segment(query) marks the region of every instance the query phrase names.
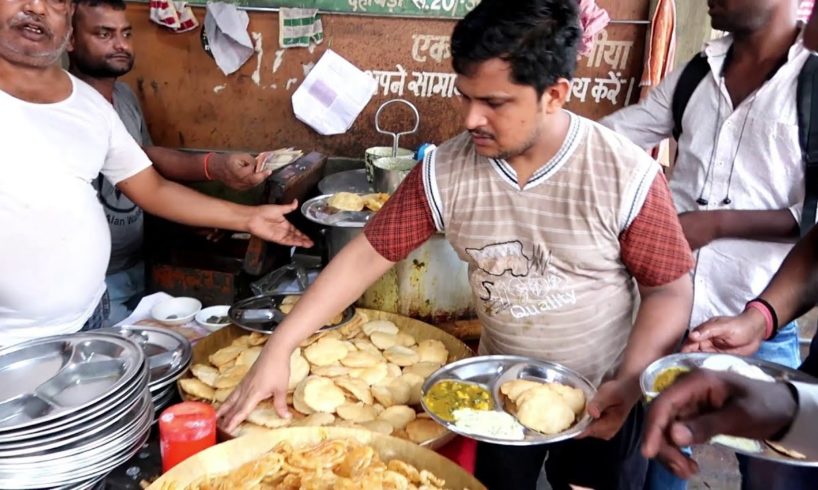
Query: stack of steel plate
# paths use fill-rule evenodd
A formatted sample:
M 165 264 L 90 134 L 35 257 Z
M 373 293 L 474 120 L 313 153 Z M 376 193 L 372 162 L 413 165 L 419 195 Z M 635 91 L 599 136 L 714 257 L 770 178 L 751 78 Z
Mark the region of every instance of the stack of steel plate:
M 33 340 L 0 350 L 0 489 L 72 488 L 91 489 L 112 469 L 131 458 L 147 440 L 154 415 L 152 399 L 148 387 L 149 374 L 146 357 L 140 347 L 128 339 L 105 333 L 86 332 Z
M 187 370 L 190 364 L 192 356 L 192 347 L 188 339 L 182 335 L 165 328 L 145 326 L 125 326 L 99 330 L 100 332 L 113 333 L 129 339 L 141 347 L 147 359 L 150 374 L 149 385 L 155 412 L 155 419 L 159 416 L 161 410 L 169 404 L 175 395 L 175 383 Z

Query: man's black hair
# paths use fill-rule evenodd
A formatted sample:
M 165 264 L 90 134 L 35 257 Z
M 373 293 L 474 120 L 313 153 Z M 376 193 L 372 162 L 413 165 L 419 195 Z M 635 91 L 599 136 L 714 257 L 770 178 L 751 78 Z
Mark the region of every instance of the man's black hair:
M 107 6 L 117 11 L 126 10 L 126 4 L 124 0 L 73 0 L 76 5 L 82 5 L 90 7 Z
M 560 78 L 572 79 L 577 61 L 577 46 L 581 35 L 577 0 L 484 0 L 456 25 L 452 37 L 452 54 L 454 70 L 459 74 L 468 75 L 481 63 L 498 57 L 511 65 L 512 81 L 518 84 L 532 86 L 539 96 Z

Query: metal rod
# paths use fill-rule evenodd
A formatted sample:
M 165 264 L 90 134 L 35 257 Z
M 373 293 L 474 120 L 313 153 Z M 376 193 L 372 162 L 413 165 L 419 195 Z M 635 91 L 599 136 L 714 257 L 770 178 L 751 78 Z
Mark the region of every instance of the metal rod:
M 647 25 L 651 24 L 651 21 L 647 20 L 612 20 L 611 19 L 610 24 L 621 24 L 642 25 Z

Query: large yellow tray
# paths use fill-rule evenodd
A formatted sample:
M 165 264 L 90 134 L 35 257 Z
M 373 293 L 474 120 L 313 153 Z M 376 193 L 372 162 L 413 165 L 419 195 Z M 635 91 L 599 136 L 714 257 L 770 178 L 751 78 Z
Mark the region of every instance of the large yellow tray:
M 420 470 L 428 470 L 446 481 L 446 488 L 457 490 L 482 490 L 486 488 L 475 478 L 452 461 L 426 448 L 421 447 L 403 439 L 358 429 L 335 427 L 303 427 L 275 429 L 266 433 L 250 435 L 214 446 L 180 463 L 152 484 L 147 490 L 182 490 L 195 481 L 205 476 L 214 476 L 226 473 L 257 458 L 274 447 L 278 442 L 286 440 L 294 446 L 311 445 L 329 438 L 350 438 L 373 447 L 384 461 L 397 458 L 413 465 Z

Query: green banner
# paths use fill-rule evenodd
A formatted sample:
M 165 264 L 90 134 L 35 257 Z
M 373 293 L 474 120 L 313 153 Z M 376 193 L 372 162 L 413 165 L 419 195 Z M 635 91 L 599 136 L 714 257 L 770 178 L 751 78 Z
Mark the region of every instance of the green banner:
M 305 8 L 317 8 L 321 11 L 329 13 L 365 14 L 387 16 L 461 18 L 478 4 L 480 0 L 234 0 L 235 4 L 249 9 L 256 8 L 298 7 Z M 190 0 L 189 3 L 193 5 L 205 5 L 208 0 Z

